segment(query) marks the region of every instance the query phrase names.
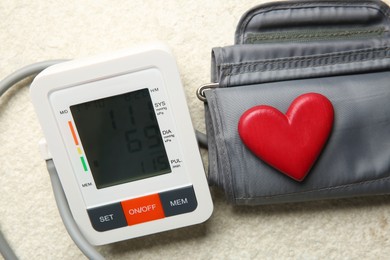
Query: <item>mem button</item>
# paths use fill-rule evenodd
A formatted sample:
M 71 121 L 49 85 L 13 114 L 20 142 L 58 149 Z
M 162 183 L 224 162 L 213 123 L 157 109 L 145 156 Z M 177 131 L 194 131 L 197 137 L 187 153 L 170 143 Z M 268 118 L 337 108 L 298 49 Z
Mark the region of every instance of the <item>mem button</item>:
M 115 203 L 108 205 L 90 209 L 87 210 L 91 223 L 95 230 L 101 232 L 127 226 L 127 223 L 120 203 Z
M 166 217 L 171 216 L 182 214 L 194 211 L 197 207 L 197 202 L 193 187 L 189 186 L 190 187 L 186 187 L 165 192 L 159 194 L 160 198 Z

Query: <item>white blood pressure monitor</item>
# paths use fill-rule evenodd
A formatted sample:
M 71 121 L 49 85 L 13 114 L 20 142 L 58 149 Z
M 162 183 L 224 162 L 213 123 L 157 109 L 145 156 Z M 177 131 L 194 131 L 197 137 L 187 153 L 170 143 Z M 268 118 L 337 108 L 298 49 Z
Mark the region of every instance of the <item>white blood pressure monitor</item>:
M 37 76 L 31 86 L 32 100 L 42 126 L 49 150 L 52 157 L 74 218 L 81 231 L 92 244 L 100 245 L 190 225 L 202 222 L 209 218 L 213 208 L 209 190 L 175 60 L 164 45 L 159 44 L 89 59 L 71 61 L 50 67 Z

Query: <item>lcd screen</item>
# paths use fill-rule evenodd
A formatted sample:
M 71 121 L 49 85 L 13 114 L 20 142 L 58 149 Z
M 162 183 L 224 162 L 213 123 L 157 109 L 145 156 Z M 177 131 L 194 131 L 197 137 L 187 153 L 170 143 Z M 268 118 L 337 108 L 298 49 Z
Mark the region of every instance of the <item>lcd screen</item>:
M 88 163 L 96 185 L 98 189 L 142 179 L 164 174 L 172 172 L 170 166 L 161 133 L 150 96 L 149 90 L 146 88 L 132 92 L 92 101 L 71 106 L 70 108 Z

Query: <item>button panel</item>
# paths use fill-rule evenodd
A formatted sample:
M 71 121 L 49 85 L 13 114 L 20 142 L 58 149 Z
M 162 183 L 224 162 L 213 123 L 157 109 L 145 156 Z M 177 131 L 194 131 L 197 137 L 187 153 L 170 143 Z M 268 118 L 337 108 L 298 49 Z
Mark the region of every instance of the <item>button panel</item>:
M 133 199 L 89 209 L 87 211 L 94 229 L 100 232 L 133 225 L 181 214 L 192 212 L 197 208 L 197 202 L 193 187 L 191 186 L 181 188 L 141 197 Z

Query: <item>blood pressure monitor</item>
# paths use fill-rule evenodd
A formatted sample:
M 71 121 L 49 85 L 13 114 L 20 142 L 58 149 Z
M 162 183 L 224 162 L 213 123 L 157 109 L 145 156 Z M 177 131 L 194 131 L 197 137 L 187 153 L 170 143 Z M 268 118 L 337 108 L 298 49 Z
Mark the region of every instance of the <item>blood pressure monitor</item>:
M 90 243 L 100 245 L 199 223 L 209 218 L 213 208 L 209 190 L 175 61 L 167 48 L 163 45 L 157 44 L 88 59 L 71 61 L 50 67 L 37 76 L 31 86 L 31 97 L 47 142 L 47 146 L 56 168 L 74 218 L 80 229 Z

